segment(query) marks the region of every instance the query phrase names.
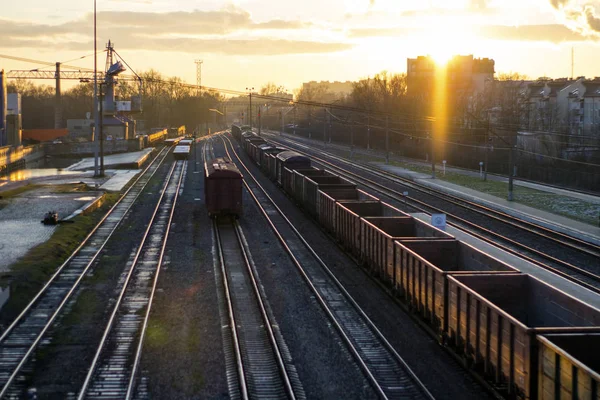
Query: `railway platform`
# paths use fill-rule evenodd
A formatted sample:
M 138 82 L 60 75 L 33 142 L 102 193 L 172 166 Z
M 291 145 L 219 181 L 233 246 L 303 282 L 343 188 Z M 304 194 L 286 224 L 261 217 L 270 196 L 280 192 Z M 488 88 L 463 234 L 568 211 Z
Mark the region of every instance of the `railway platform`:
M 445 231 L 458 239 L 475 247 L 481 251 L 486 253 L 516 268 L 522 272 L 531 275 L 552 286 L 573 297 L 578 299 L 599 310 L 600 310 L 600 295 L 589 290 L 577 284 L 550 271 L 540 267 L 522 258 L 507 252 L 495 246 L 473 236 L 462 230 L 450 226 L 446 226 Z M 427 223 L 431 223 L 431 216 L 424 213 L 413 213 L 411 215 Z
M 104 164 L 105 168 L 114 169 L 122 168 L 131 169 L 138 169 L 148 158 L 153 150 L 153 148 L 147 148 L 141 151 L 107 155 L 104 156 Z M 72 165 L 65 169 L 71 171 L 94 169 L 94 157 L 89 158 L 85 158 L 73 165 Z

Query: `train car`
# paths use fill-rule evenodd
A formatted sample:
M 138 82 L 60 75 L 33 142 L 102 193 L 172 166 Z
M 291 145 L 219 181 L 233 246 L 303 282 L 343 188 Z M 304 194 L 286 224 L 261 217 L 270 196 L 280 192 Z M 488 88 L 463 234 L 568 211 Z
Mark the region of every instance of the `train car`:
M 327 231 L 337 236 L 336 226 L 337 214 L 338 210 L 336 206 L 337 202 L 342 200 L 361 201 L 377 201 L 377 198 L 361 190 L 355 188 L 339 187 L 331 187 L 327 188 L 319 189 L 317 196 L 318 212 L 318 221 Z
M 311 160 L 307 157 L 293 151 L 284 151 L 276 155 L 276 165 L 275 180 L 279 185 L 283 186 L 282 177 L 283 169 L 287 168 L 291 171 L 298 169 L 307 169 L 311 167 Z
M 170 146 L 175 146 L 179 144 L 179 142 L 184 138 L 182 137 L 175 137 L 177 138 L 173 138 L 165 139 L 165 145 Z
M 393 270 L 387 272 L 385 280 L 395 289 L 396 293 L 440 335 L 447 330 L 448 326 L 445 310 L 447 306 L 448 294 L 447 275 L 456 275 L 482 273 L 488 274 L 503 273 L 520 273 L 517 269 L 465 243 L 455 239 L 445 240 L 406 240 L 394 243 L 395 249 L 394 265 Z
M 184 146 L 192 146 L 194 142 L 194 140 L 193 139 L 185 138 L 183 139 L 181 139 L 178 144 Z
M 241 126 L 237 125 L 238 124 L 233 124 L 231 127 L 231 135 L 238 141 L 242 140 L 241 139 L 241 132 L 242 134 Z
M 409 215 L 396 208 L 386 203 L 376 200 L 372 201 L 368 200 L 355 201 L 351 200 L 340 200 L 336 202 L 336 214 L 335 231 L 339 242 L 357 258 L 360 258 L 361 239 L 362 241 L 361 220 L 362 217 L 380 217 L 407 216 Z
M 600 334 L 549 334 L 537 336 L 538 358 L 537 376 L 538 388 L 538 399 L 543 400 L 568 399 L 592 399 L 597 400 L 600 393 L 600 361 L 596 352 L 590 350 L 600 348 Z
M 205 163 L 205 196 L 207 209 L 211 217 L 222 215 L 231 215 L 238 218 L 241 217 L 243 210 L 242 193 L 243 177 L 236 166 L 230 159 L 226 158 L 216 158 Z
M 504 395 L 526 399 L 539 399 L 537 356 L 537 334 L 568 333 L 600 333 L 600 311 L 526 274 L 505 274 L 487 275 L 477 274 L 475 275 L 448 275 L 448 326 L 449 344 L 467 360 L 472 367 L 500 388 L 506 388 Z M 554 393 L 559 396 L 560 388 L 554 388 Z
M 265 157 L 265 153 L 270 151 L 276 148 L 268 143 L 264 143 L 257 146 L 257 152 L 258 156 L 256 161 L 259 166 L 262 170 L 263 168 L 263 164 L 267 161 L 263 158 Z
M 186 145 L 176 145 L 173 151 L 174 159 L 179 160 L 188 159 L 190 152 L 191 147 Z
M 336 175 L 331 176 L 318 176 L 304 177 L 304 192 L 302 205 L 314 218 L 318 218 L 319 204 L 319 199 L 318 194 L 319 190 L 334 190 L 342 191 L 344 190 L 349 191 L 356 190 L 356 184 Z
M 267 175 L 295 198 L 301 198 L 300 204 L 307 209 L 304 183 L 308 180 L 321 181 L 316 190 L 317 218 L 324 228 L 334 233 L 339 242 L 361 260 L 371 273 L 393 287 L 396 294 L 437 332 L 443 343 L 464 359 L 466 364 L 493 383 L 499 391 L 511 398 L 533 399 L 580 398 L 599 400 L 600 365 L 590 350 L 600 345 L 600 312 L 490 256 L 417 219 L 363 192 L 358 199 L 344 199 L 359 191 L 355 188 L 326 188 L 326 181 L 330 178 L 312 168 L 293 167 L 281 164 L 298 153 L 285 151 L 278 154 L 258 153 L 265 158 Z M 568 332 L 569 339 L 560 340 L 564 332 Z M 303 190 L 298 197 L 298 184 Z M 310 159 L 301 161 L 310 166 Z M 310 191 L 308 204 L 313 196 Z
M 267 175 L 272 181 L 276 181 L 277 179 L 277 156 L 278 154 L 284 152 L 282 151 L 283 152 L 269 153 L 267 156 L 268 171 Z M 283 150 L 286 151 L 288 150 Z
M 252 137 L 254 138 L 250 138 L 246 139 L 247 152 L 252 160 L 256 163 L 258 163 L 259 154 L 258 150 L 258 146 L 263 145 L 268 143 L 262 138 L 258 137 Z
M 433 240 L 440 239 L 448 239 L 454 237 L 438 229 L 415 218 L 408 216 L 401 216 L 399 217 L 365 217 L 361 218 L 361 236 L 360 261 L 370 270 L 372 274 L 383 279 L 389 271 L 393 271 L 394 265 L 394 242 L 398 240 L 400 241 L 421 238 L 428 238 Z
M 249 125 L 241 125 L 241 131 L 244 132 L 252 132 L 252 127 Z
M 336 176 L 332 172 L 314 167 L 307 169 L 297 169 L 293 171 L 293 175 L 289 184 L 291 193 L 290 192 L 291 197 L 295 200 L 301 205 L 304 201 L 304 177 L 321 176 Z

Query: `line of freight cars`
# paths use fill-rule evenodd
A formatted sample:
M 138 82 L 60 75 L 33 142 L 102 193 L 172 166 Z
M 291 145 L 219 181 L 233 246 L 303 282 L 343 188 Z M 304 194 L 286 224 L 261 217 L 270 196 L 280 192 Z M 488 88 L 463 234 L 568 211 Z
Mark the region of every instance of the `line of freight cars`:
M 599 384 L 600 356 L 595 349 L 600 348 L 600 311 L 477 249 L 430 225 L 426 224 L 358 189 L 355 184 L 328 171 L 311 167 L 310 159 L 292 151 L 272 146 L 251 133 L 241 133 L 239 137 L 242 147 L 267 176 L 275 182 L 325 229 L 373 275 L 386 284 L 408 307 L 430 326 L 442 343 L 460 356 L 468 367 L 484 377 L 501 393 L 508 398 L 543 399 L 587 399 L 600 400 Z

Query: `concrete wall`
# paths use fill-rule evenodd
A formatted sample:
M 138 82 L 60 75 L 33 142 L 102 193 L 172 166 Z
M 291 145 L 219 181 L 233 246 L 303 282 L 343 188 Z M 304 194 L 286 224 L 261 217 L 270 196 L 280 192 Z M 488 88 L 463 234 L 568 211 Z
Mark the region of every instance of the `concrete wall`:
M 79 143 L 44 144 L 46 154 L 57 156 L 69 156 L 73 155 L 82 156 L 93 155 L 95 148 L 95 142 L 82 142 Z M 139 151 L 143 149 L 142 142 L 138 139 L 134 139 L 132 140 L 105 140 L 103 145 L 104 153 L 107 154 Z
M 35 145 L 26 147 L 20 146 L 8 146 L 0 147 L 0 171 L 15 169 L 19 166 L 23 166 L 41 159 L 46 155 L 41 145 Z

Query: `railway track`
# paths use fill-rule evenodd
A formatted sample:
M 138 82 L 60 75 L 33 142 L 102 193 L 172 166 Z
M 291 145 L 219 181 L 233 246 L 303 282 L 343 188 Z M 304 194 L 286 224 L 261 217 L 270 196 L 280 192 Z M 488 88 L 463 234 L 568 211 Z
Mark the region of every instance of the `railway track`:
M 374 168 L 352 162 L 341 157 L 325 153 L 327 157 L 345 166 L 344 167 L 316 155 L 314 151 L 308 151 L 305 146 L 293 141 L 270 141 L 279 145 L 294 143 L 293 150 L 310 157 L 324 167 L 369 189 L 402 204 L 405 204 L 420 212 L 431 213 L 445 213 L 453 226 L 466 231 L 470 234 L 575 282 L 596 293 L 600 293 L 600 277 L 598 267 L 600 263 L 600 246 L 577 239 L 557 232 L 553 237 L 545 233 L 549 230 L 541 226 L 521 221 L 511 216 L 468 201 L 459 200 L 454 196 L 449 200 L 444 199 L 444 195 L 427 188 L 421 187 L 414 182 Z M 424 197 L 405 196 L 404 192 L 407 188 L 417 190 Z M 467 213 L 477 213 L 475 218 Z M 515 237 L 514 229 L 520 230 Z M 297 149 L 298 145 L 302 146 L 305 150 Z M 501 225 L 508 225 L 512 231 Z M 490 210 L 490 215 L 486 214 L 486 210 Z M 541 246 L 545 251 L 539 250 Z
M 77 399 L 102 399 L 111 398 L 129 399 L 134 396 L 137 382 L 136 378 L 141 357 L 142 348 L 151 308 L 173 216 L 183 178 L 187 168 L 187 161 L 178 161 L 173 164 L 148 226 L 132 262 L 128 267 L 124 281 L 82 387 Z
M 277 325 L 267 310 L 265 297 L 260 288 L 248 246 L 244 238 L 242 230 L 237 221 L 226 217 L 215 219 L 213 223 L 221 272 L 223 279 L 223 289 L 228 311 L 229 327 L 233 341 L 233 351 L 236 362 L 236 371 L 239 390 L 232 393 L 232 398 L 249 399 L 269 398 L 274 399 L 290 399 L 305 398 L 302 387 L 290 357 L 285 351 L 286 347 L 280 334 L 274 330 Z
M 164 148 L 138 177 L 130 187 L 65 262 L 61 265 L 44 286 L 4 332 L 0 337 L 0 398 L 7 396 L 19 398 L 21 388 L 16 387 L 15 382 L 20 373 L 48 330 L 55 321 L 78 288 L 81 281 L 94 264 L 106 244 L 150 180 L 154 175 L 168 154 L 168 150 Z
M 382 399 L 433 399 L 432 395 L 359 306 L 322 260 L 311 247 L 259 183 L 252 175 L 236 152 L 235 148 L 228 138 L 221 137 L 224 143 L 227 155 L 247 172 L 244 183 L 248 191 L 302 276 L 345 343 L 376 392 Z M 230 154 L 230 147 L 235 157 Z

